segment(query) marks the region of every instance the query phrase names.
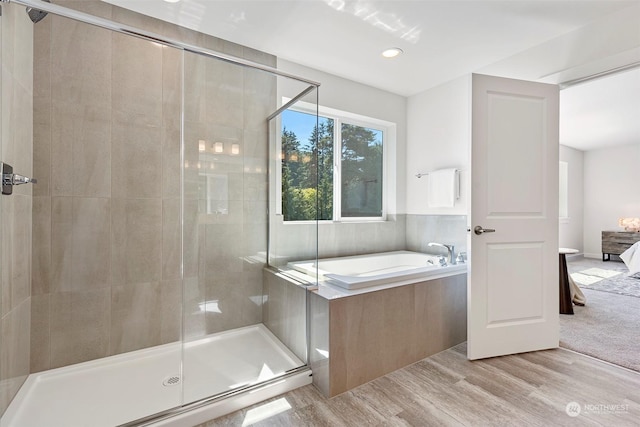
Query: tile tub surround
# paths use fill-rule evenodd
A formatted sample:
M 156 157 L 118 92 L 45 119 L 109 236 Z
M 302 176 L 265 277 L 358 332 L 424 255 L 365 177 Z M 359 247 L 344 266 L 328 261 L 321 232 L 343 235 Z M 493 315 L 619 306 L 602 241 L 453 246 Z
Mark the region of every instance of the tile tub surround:
M 426 253 L 439 254 L 447 254 L 443 248 L 429 247 L 427 243 L 432 242 L 454 245 L 456 254 L 467 251 L 467 215 L 422 215 L 408 214 L 406 217 L 406 242 L 407 250 Z
M 1 286 L 0 301 L 0 414 L 1 416 L 29 374 L 30 342 L 32 306 L 31 287 L 32 196 L 35 185 L 14 186 L 12 196 L 0 196 L 0 258 Z M 33 44 L 32 23 L 24 12 L 24 7 L 12 4 L 2 3 L 0 62 L 1 68 L 2 110 L 1 121 L 0 160 L 12 166 L 15 173 L 32 177 L 33 147 Z
M 34 34 L 34 97 L 34 125 L 33 174 L 40 180 L 34 189 L 31 282 L 32 301 L 37 310 L 31 310 L 31 373 L 261 322 L 262 266 L 245 262 L 241 258 L 266 250 L 266 212 L 266 174 L 267 140 L 265 119 L 275 108 L 274 80 L 271 76 L 194 55 L 183 56 L 180 51 L 52 15 L 28 29 Z M 94 0 L 58 0 L 57 4 L 271 66 L 275 66 L 275 57 Z M 229 179 L 229 212 L 216 218 L 201 214 L 205 201 L 199 191 L 205 178 L 196 166 L 202 159 L 198 142 L 218 139 L 239 144 L 240 156 L 223 156 L 215 163 L 216 173 Z M 185 163 L 181 162 L 182 79 L 184 83 Z M 184 196 L 183 219 L 181 215 L 181 192 Z M 180 176 L 184 168 L 184 189 Z M 19 15 L 27 18 L 22 6 Z
M 340 298 L 326 299 L 314 292 L 309 293 L 309 301 L 311 321 L 310 338 L 310 365 L 314 373 L 313 382 L 327 397 L 332 397 L 386 374 L 456 345 L 466 340 L 466 316 L 467 274 L 463 273 L 443 278 Z
M 327 258 L 383 252 L 406 249 L 406 214 L 388 215 L 386 221 L 355 221 L 333 222 L 327 221 L 316 224 L 312 222 L 296 223 L 283 223 L 281 216 L 272 215 L 271 219 L 272 237 L 270 243 L 270 253 L 272 257 L 272 265 L 279 266 L 291 261 L 311 259 L 317 256 L 321 258 Z
M 456 253 L 466 252 L 467 240 L 467 215 L 432 215 L 398 214 L 388 216 L 387 221 L 351 222 L 319 222 L 316 228 L 316 223 L 283 223 L 280 216 L 271 216 L 272 237 L 270 252 L 273 256 L 272 265 L 279 266 L 291 261 L 310 259 L 316 257 L 316 240 L 318 258 L 327 258 L 402 250 L 436 254 L 444 254 L 442 249 L 427 246 L 430 241 L 454 245 Z
M 263 275 L 264 293 L 263 314 L 262 323 L 301 360 L 307 361 L 307 342 L 306 338 L 307 332 L 307 309 L 306 305 L 307 291 L 306 287 L 290 279 L 278 271 L 268 268 L 263 268 Z

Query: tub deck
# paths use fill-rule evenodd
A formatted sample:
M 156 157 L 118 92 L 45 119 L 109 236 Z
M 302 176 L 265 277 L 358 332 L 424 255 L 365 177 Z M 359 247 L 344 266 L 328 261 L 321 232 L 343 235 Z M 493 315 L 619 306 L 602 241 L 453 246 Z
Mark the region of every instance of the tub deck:
M 438 256 L 408 251 L 394 251 L 381 253 L 314 260 L 301 261 L 289 263 L 289 267 L 297 271 L 317 279 L 321 288 L 326 289 L 327 297 L 333 292 L 334 297 L 340 296 L 341 290 L 353 291 L 358 290 L 366 292 L 404 285 L 421 281 L 465 273 L 467 269 L 467 264 L 459 264 L 440 266 Z M 353 295 L 361 292 L 349 292 L 344 295 Z

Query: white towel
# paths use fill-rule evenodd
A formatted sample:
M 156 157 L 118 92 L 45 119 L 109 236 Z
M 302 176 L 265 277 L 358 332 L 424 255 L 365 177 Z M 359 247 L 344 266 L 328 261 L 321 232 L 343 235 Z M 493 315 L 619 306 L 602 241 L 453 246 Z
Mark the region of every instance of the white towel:
M 435 171 L 429 173 L 428 195 L 427 198 L 429 207 L 454 207 L 456 195 L 456 168 L 451 168 L 449 169 L 443 169 Z
M 628 268 L 631 275 L 635 274 L 640 272 L 640 242 L 636 242 L 619 256 L 624 262 Z

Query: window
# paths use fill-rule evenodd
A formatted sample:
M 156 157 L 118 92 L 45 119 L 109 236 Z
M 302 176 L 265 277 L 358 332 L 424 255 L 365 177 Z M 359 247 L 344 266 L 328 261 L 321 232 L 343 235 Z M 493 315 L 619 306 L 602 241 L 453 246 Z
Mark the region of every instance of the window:
M 374 120 L 338 112 L 321 110 L 320 116 L 303 111 L 289 109 L 282 114 L 281 153 L 281 186 L 282 212 L 285 221 L 305 221 L 317 219 L 324 220 L 385 219 L 384 193 L 385 147 L 388 128 L 381 123 Z

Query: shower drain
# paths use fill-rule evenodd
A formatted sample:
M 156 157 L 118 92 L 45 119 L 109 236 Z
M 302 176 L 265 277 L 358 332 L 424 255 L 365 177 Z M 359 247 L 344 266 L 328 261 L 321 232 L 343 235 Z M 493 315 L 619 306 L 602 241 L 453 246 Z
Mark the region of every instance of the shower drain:
M 165 386 L 173 386 L 178 384 L 182 381 L 181 380 L 180 376 L 169 376 L 164 379 L 162 383 L 164 387 Z

